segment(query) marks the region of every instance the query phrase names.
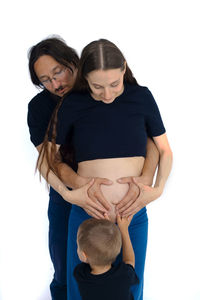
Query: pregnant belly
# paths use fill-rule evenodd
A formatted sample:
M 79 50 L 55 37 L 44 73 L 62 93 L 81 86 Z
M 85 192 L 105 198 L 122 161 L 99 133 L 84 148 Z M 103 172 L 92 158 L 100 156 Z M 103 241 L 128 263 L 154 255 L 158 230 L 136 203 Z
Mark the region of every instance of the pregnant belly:
M 120 202 L 126 194 L 129 188 L 129 185 L 127 184 L 119 184 L 118 182 L 114 181 L 113 180 L 113 184 L 108 186 L 106 185 L 101 185 L 101 189 L 104 196 L 111 206 L 111 208 L 108 214 L 110 220 L 114 222 L 116 221 L 116 204 Z
M 116 205 L 116 204 L 120 202 L 120 200 L 124 197 L 127 192 L 129 188 L 129 185 L 127 184 L 121 184 L 115 181 L 113 181 L 112 185 L 101 185 L 101 188 L 102 192 L 107 200 L 108 201 L 112 204 Z
M 116 204 L 120 202 L 125 196 L 129 189 L 129 184 L 121 184 L 117 182 L 117 179 L 123 177 L 136 176 L 140 176 L 141 172 L 144 162 L 144 157 L 130 157 L 128 158 L 121 158 L 103 159 L 81 162 L 78 166 L 78 172 L 77 172 L 80 176 L 87 177 L 93 177 L 106 178 L 112 180 L 113 183 L 110 185 L 101 185 L 101 189 L 103 194 L 105 198 L 110 204 L 112 208 L 109 213 L 110 219 L 115 222 L 116 218 Z

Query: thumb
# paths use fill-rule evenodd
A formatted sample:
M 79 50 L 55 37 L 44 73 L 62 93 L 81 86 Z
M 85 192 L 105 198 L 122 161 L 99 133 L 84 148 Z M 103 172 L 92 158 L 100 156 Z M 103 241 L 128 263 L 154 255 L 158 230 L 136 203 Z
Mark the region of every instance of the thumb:
M 99 184 L 110 185 L 113 183 L 111 180 L 110 180 L 106 178 L 101 178 L 101 183 Z
M 94 178 L 92 178 L 85 186 L 89 188 L 90 187 L 92 186 L 94 182 Z
M 124 177 L 117 179 L 117 182 L 120 183 L 129 183 L 133 182 L 133 178 L 131 177 Z
M 138 184 L 139 182 L 138 177 L 133 177 L 133 182 Z
M 136 177 L 134 177 L 132 178 L 133 182 L 134 183 L 140 188 L 144 187 L 144 183 L 143 185 L 140 181 L 139 183 L 139 179 Z

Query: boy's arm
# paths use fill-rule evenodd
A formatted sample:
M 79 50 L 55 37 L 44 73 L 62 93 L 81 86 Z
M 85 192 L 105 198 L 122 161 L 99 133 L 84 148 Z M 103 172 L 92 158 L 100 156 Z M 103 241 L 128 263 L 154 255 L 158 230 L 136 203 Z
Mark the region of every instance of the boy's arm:
M 119 228 L 121 233 L 122 239 L 122 251 L 123 261 L 124 263 L 132 265 L 134 268 L 135 266 L 135 256 L 133 248 L 131 242 L 129 234 L 128 227 L 132 218 L 131 219 L 125 218 L 121 218 L 118 214 L 117 219 L 118 226 Z

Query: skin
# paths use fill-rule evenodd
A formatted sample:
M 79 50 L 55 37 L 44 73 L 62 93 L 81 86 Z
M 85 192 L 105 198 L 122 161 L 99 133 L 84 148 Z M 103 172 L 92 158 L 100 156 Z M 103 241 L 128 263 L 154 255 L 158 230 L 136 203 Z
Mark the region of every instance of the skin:
M 163 193 L 164 186 L 170 172 L 172 163 L 172 154 L 166 134 L 153 138 L 160 154 L 160 159 L 155 186 L 151 187 L 145 185 L 140 182 L 140 176 L 141 176 L 144 163 L 144 157 L 127 157 L 123 158 L 101 159 L 80 162 L 78 165 L 78 169 L 77 173 L 82 177 L 91 178 L 97 177 L 98 178 L 105 177 L 112 181 L 112 184 L 107 186 L 101 185 L 101 189 L 104 196 L 109 202 L 111 208 L 108 212 L 109 220 L 116 221 L 116 214 L 119 213 L 123 216 L 129 217 L 157 198 Z M 110 70 L 101 70 L 90 72 L 86 78 L 91 90 L 91 95 L 95 101 L 101 101 L 109 105 L 111 103 L 121 94 L 122 94 L 124 89 L 123 80 L 125 70 L 117 69 Z M 126 198 L 130 185 L 135 184 L 137 184 L 139 191 L 139 197 L 131 200 Z M 88 209 L 91 215 L 95 212 Z M 56 146 L 59 150 L 59 145 Z
M 34 67 L 35 72 L 39 80 L 42 82 L 48 79 L 51 79 L 51 81 L 45 88 L 50 92 L 60 97 L 61 97 L 66 93 L 73 87 L 75 79 L 76 79 L 76 70 L 71 66 L 74 70 L 73 74 L 70 69 L 66 68 L 61 77 L 58 81 L 53 79 L 52 78 L 62 70 L 65 68 L 52 57 L 48 55 L 44 55 L 39 57 L 37 61 L 35 62 Z
M 119 96 L 123 93 L 124 88 L 123 81 L 125 70 L 125 68 L 122 72 L 121 69 L 115 69 L 111 70 L 107 70 L 105 71 L 103 70 L 93 71 L 88 74 L 87 79 L 89 85 L 92 92 L 91 95 L 96 101 L 101 101 L 107 104 L 109 104 L 113 102 Z
M 117 222 L 122 238 L 122 244 L 123 262 L 127 264 L 129 264 L 135 267 L 135 256 L 133 248 L 131 242 L 128 229 L 130 223 L 132 219 L 131 217 L 129 218 L 124 218 L 119 215 L 117 215 Z M 105 265 L 104 266 L 94 265 L 90 264 L 91 269 L 91 273 L 96 275 L 105 273 L 106 272 L 111 269 L 111 264 Z M 77 238 L 77 253 L 80 260 L 81 261 L 85 263 L 89 263 L 89 258 L 85 252 L 80 249 L 78 238 Z M 109 219 L 107 215 L 106 219 Z M 78 233 L 77 232 L 77 237 L 78 237 Z
M 105 178 L 96 178 L 92 180 L 88 178 L 83 178 L 73 171 L 69 166 L 62 162 L 62 160 L 58 151 L 57 158 L 57 163 L 59 164 L 62 180 L 62 182 L 51 170 L 48 179 L 49 184 L 58 192 L 60 193 L 63 198 L 73 204 L 77 204 L 78 199 L 84 196 L 85 202 L 83 207 L 89 214 L 92 211 L 87 209 L 92 203 L 96 210 L 98 208 L 96 217 L 102 217 L 106 211 L 110 209 L 110 205 L 109 204 L 103 195 L 100 189 L 100 185 L 103 183 L 104 185 L 108 184 L 108 185 L 113 183 Z M 34 65 L 34 69 L 38 79 L 42 82 L 48 79 L 52 80 L 45 87 L 49 92 L 60 97 L 72 89 L 77 75 L 77 71 L 72 65 L 71 67 L 74 71 L 72 74 L 71 70 L 66 68 L 65 72 L 63 72 L 61 77 L 56 80 L 53 79 L 55 75 L 61 71 L 65 67 L 49 55 L 42 55 L 37 60 Z M 44 178 L 46 178 L 47 165 L 45 161 L 44 162 L 41 173 Z M 78 190 L 71 192 L 65 187 L 67 186 Z M 42 148 L 42 143 L 36 147 L 39 153 Z
M 61 157 L 57 156 L 57 163 L 59 166 L 62 182 L 51 170 L 48 179 L 49 184 L 67 201 L 80 206 L 90 215 L 97 218 L 105 218 L 105 214 L 109 212 L 111 215 L 115 215 L 115 209 L 113 206 L 112 200 L 108 201 L 106 197 L 110 195 L 111 190 L 107 189 L 107 196 L 104 190 L 111 185 L 116 188 L 116 178 L 114 178 L 114 182 L 103 174 L 87 173 L 82 172 L 82 166 L 78 173 L 75 173 L 69 166 L 62 162 Z M 68 68 L 62 74 L 62 76 L 55 80 L 54 76 L 63 69 L 63 66 L 58 63 L 54 58 L 48 55 L 43 55 L 35 62 L 34 67 L 36 74 L 41 81 L 49 79 L 51 80 L 45 88 L 51 93 L 61 97 L 72 88 L 77 74 L 75 69 L 73 74 Z M 103 72 L 104 82 L 99 82 L 99 73 L 91 72 L 88 76 L 88 82 L 93 92 L 92 95 L 96 101 L 102 101 L 108 104 L 114 101 L 116 97 L 120 95 L 123 91 L 123 77 L 125 70 L 123 71 L 119 69 L 116 76 L 116 70 L 110 70 L 104 74 Z M 123 213 L 133 211 L 134 207 L 134 203 L 139 194 L 139 188 L 132 179 L 127 183 L 125 179 L 120 182 L 121 186 L 121 206 L 119 208 L 123 209 Z M 139 182 L 147 184 L 151 184 L 158 160 L 158 152 L 152 142 L 148 141 L 149 148 L 144 167 L 144 173 L 138 177 Z M 47 163 L 46 165 L 45 159 L 42 168 L 41 173 L 44 178 L 46 178 Z M 36 147 L 39 152 L 42 148 L 42 144 Z M 72 187 L 73 191 L 69 191 L 66 186 Z M 133 175 L 138 176 L 138 172 L 130 174 Z M 152 162 L 154 159 L 154 165 Z

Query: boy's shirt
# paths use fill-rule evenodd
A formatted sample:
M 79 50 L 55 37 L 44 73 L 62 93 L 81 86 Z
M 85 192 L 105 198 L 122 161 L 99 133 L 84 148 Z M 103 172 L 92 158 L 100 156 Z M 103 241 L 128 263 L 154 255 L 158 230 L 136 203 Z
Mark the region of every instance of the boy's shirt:
M 112 299 L 119 300 L 134 300 L 130 289 L 132 285 L 140 283 L 135 271 L 135 269 L 130 265 L 122 262 L 119 264 L 113 267 L 108 271 L 102 274 L 97 275 L 91 274 L 91 269 L 89 264 L 83 263 L 77 265 L 74 271 L 74 275 L 79 287 L 80 294 L 83 300 L 103 300 L 101 299 L 108 300 Z

